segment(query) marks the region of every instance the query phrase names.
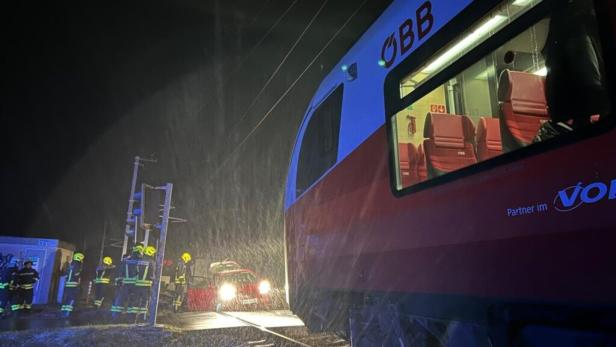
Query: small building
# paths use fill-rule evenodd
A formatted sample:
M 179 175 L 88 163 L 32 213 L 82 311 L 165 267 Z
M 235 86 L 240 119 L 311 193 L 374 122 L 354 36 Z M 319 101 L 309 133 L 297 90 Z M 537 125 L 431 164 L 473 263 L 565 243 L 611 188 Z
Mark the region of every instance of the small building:
M 33 266 L 39 273 L 40 279 L 35 288 L 33 304 L 45 304 L 57 302 L 61 271 L 67 263 L 71 260 L 75 247 L 72 245 L 56 239 L 32 238 L 0 236 L 0 252 L 4 255 L 11 254 L 17 258 L 20 268 L 25 260 L 32 260 Z

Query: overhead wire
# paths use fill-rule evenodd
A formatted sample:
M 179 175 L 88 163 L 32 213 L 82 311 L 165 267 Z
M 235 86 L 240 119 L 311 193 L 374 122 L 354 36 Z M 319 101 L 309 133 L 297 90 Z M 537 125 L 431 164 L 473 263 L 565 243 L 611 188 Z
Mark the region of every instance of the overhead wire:
M 253 99 L 250 104 L 241 116 L 239 120 L 233 125 L 232 129 L 242 122 L 267 88 L 273 80 L 277 75 L 288 59 L 295 50 L 316 19 L 320 14 L 329 1 L 330 0 L 324 0 L 319 8 L 305 27 L 283 58 L 279 63 L 274 71 L 270 75 L 270 76 Z
M 243 56 L 235 66 L 235 67 L 231 73 L 230 79 L 234 78 L 235 74 L 241 69 L 244 63 L 262 44 L 265 40 L 273 31 L 287 15 L 296 4 L 297 4 L 298 0 L 294 0 L 283 12 L 261 37 L 258 42 L 254 44 L 247 54 Z M 268 0 L 263 6 L 253 21 L 254 22 L 261 12 L 262 12 L 269 2 Z M 211 101 L 211 97 L 200 109 L 200 111 L 208 107 L 208 102 Z
M 368 0 L 363 0 L 353 13 L 352 13 L 314 57 L 303 70 L 273 104 L 259 121 L 252 129 L 232 151 L 232 152 L 223 159 L 223 161 L 214 171 L 209 177 L 211 178 L 215 177 L 226 164 L 258 129 L 290 92 L 305 74 L 330 45 L 340 34 L 344 30 L 348 24 L 366 4 Z
M 267 31 L 253 47 L 249 51 L 246 55 L 241 58 L 240 62 L 236 68 L 233 72 L 234 73 L 241 68 L 241 66 L 254 52 L 265 40 L 287 15 L 293 7 L 297 4 L 298 0 L 294 0 L 277 19 Z

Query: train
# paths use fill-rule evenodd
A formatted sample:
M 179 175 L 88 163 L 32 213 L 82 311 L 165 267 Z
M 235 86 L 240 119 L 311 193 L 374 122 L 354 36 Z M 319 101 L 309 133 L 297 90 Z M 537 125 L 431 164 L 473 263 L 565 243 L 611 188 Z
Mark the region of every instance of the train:
M 307 107 L 292 150 L 284 196 L 286 274 L 290 307 L 312 331 L 335 331 L 349 338 L 353 346 L 616 346 L 616 182 L 615 77 L 616 2 L 605 0 L 394 0 L 324 78 Z

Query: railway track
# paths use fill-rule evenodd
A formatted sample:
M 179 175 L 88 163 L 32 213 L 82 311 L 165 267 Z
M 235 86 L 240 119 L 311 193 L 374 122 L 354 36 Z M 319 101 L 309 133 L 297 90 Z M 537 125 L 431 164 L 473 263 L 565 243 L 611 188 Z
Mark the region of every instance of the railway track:
M 235 319 L 249 327 L 255 328 L 253 333 L 248 335 L 245 342 L 248 346 L 255 347 L 293 347 L 297 346 L 306 347 L 350 347 L 350 344 L 345 340 L 333 334 L 325 333 L 308 333 L 304 330 L 279 328 L 275 329 L 269 329 L 250 321 L 225 312 L 219 312 L 220 315 Z

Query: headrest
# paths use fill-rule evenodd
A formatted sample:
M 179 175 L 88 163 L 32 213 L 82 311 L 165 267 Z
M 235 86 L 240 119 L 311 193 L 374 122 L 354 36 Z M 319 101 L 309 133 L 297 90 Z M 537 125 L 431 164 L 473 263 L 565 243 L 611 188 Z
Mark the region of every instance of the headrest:
M 399 160 L 402 161 L 409 161 L 417 156 L 417 151 L 415 147 L 412 143 L 399 143 L 398 150 L 399 148 Z
M 481 117 L 478 124 L 477 131 L 477 140 L 496 140 L 500 141 L 501 137 L 500 136 L 500 122 L 498 118 L 488 117 Z
M 475 130 L 472 121 L 466 116 L 437 113 L 427 113 L 424 129 L 424 137 L 427 138 L 432 139 L 437 146 L 449 148 L 465 148 L 465 142 L 471 142 L 474 140 Z
M 545 77 L 529 73 L 517 71 L 514 71 L 506 69 L 501 74 L 499 79 L 498 94 L 498 98 L 499 102 L 520 101 L 532 102 L 546 104 L 545 91 Z
M 477 131 L 477 142 L 485 142 L 488 148 L 494 150 L 501 150 L 502 148 L 501 142 L 500 121 L 498 118 L 486 117 L 481 117 L 478 124 Z

